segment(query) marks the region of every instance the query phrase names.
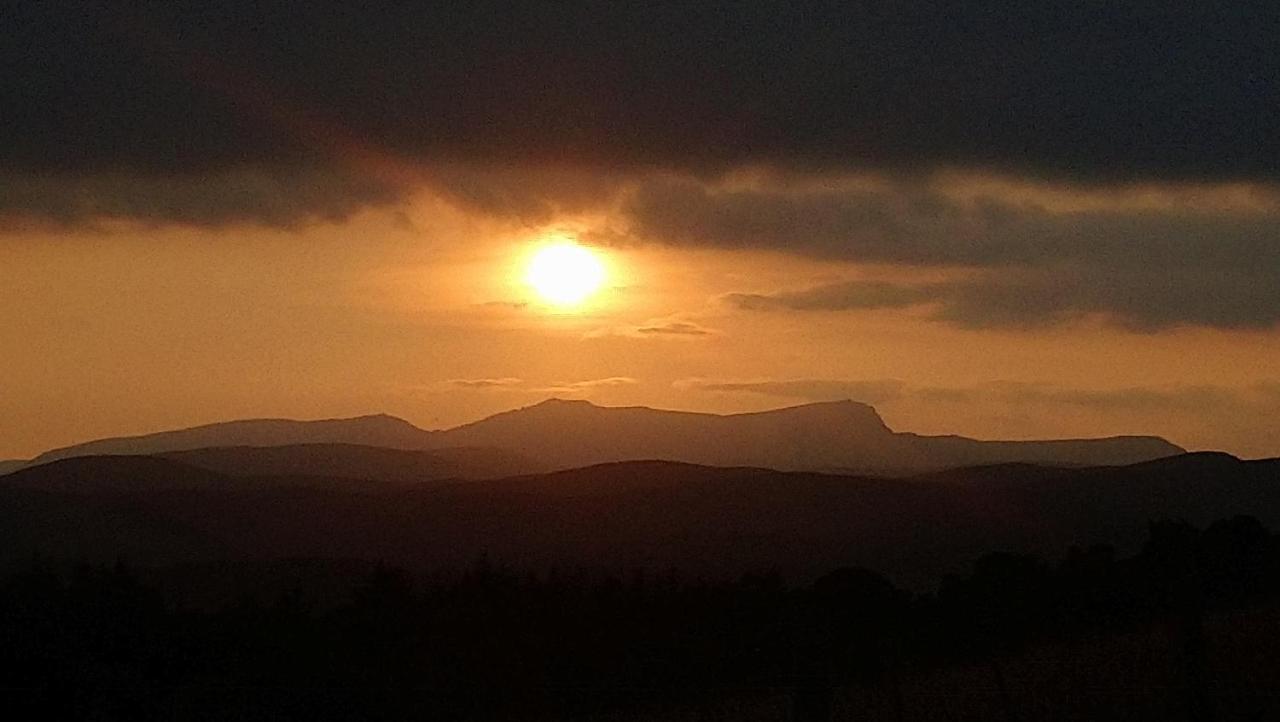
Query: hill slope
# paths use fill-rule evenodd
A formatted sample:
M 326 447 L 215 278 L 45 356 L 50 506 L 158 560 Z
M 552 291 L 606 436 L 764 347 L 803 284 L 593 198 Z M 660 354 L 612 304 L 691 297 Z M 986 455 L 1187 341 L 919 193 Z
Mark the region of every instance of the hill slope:
M 208 448 L 170 452 L 160 455 L 166 458 L 231 476 L 250 477 L 277 476 L 308 477 L 322 476 L 375 481 L 394 484 L 417 484 L 447 480 L 500 478 L 539 470 L 539 463 L 499 448 L 444 448 L 427 451 L 408 450 L 347 444 L 301 444 L 297 445 L 262 447 L 241 446 Z
M 651 462 L 624 462 L 547 474 L 437 486 L 340 485 L 298 478 L 232 479 L 165 460 L 124 460 L 101 457 L 61 461 L 0 478 L 0 525 L 9 530 L 0 560 L 17 564 L 34 556 L 112 561 L 122 553 L 143 563 L 306 558 L 383 560 L 416 568 L 459 568 L 482 558 L 532 571 L 579 567 L 670 569 L 720 578 L 774 568 L 797 578 L 851 564 L 878 569 L 910 585 L 929 586 L 942 574 L 960 571 L 977 556 L 996 549 L 1058 556 L 1071 544 L 1111 543 L 1131 551 L 1145 536 L 1149 520 L 1179 517 L 1198 524 L 1247 513 L 1280 528 L 1280 460 L 1247 463 L 1225 455 L 1192 454 L 1128 467 L 1065 469 L 1001 465 L 901 479 L 872 478 Z

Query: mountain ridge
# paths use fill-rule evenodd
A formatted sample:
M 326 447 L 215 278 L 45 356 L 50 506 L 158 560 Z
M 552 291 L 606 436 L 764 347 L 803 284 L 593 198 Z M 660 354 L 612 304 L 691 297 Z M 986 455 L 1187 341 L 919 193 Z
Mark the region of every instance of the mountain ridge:
M 489 445 L 543 458 L 555 466 L 569 468 L 611 461 L 656 458 L 715 466 L 745 466 L 777 469 L 887 474 L 912 473 L 936 469 L 1015 461 L 1081 466 L 1133 463 L 1181 453 L 1186 450 L 1159 437 L 1138 435 L 1084 439 L 1016 441 L 987 441 L 958 436 L 927 436 L 893 431 L 871 405 L 849 400 L 798 405 L 764 411 L 724 415 L 633 407 L 602 407 L 583 401 L 549 400 L 440 432 L 440 438 L 458 446 Z
M 100 439 L 44 452 L 23 466 L 84 455 L 161 454 L 225 447 L 271 447 L 322 444 L 349 445 L 413 451 L 428 451 L 452 448 L 490 448 L 528 459 L 531 472 L 641 459 L 660 459 L 712 466 L 746 466 L 781 470 L 900 475 L 948 468 L 1014 462 L 1067 466 L 1087 466 L 1135 463 L 1179 454 L 1186 450 L 1157 436 L 1133 435 L 1078 439 L 1016 440 L 982 440 L 956 435 L 931 436 L 891 430 L 873 406 L 852 400 L 828 401 L 726 415 L 635 406 L 604 407 L 582 400 L 553 398 L 446 429 L 428 430 L 386 414 L 307 421 L 275 418 L 236 420 L 140 435 Z
M 420 428 L 401 418 L 381 413 L 351 417 L 304 420 L 281 418 L 260 418 L 225 421 L 136 435 L 108 437 L 49 450 L 32 458 L 28 463 L 41 463 L 74 456 L 103 455 L 127 455 L 139 453 L 159 453 L 228 446 L 280 446 L 304 443 L 359 443 L 359 439 L 376 438 L 377 443 L 369 445 L 385 448 L 421 448 L 419 436 L 435 433 Z

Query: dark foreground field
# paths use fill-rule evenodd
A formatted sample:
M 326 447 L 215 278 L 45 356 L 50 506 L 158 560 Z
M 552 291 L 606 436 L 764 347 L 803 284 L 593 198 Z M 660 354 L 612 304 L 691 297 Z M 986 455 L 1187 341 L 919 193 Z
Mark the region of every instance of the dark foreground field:
M 417 719 L 802 720 L 1260 720 L 1280 717 L 1280 541 L 1251 517 L 1235 517 L 1200 530 L 1179 521 L 1152 524 L 1138 554 L 1120 559 L 1111 547 L 1073 548 L 1053 564 L 1020 554 L 990 553 L 928 593 L 909 594 L 871 570 L 844 567 L 798 586 L 766 573 L 708 582 L 671 572 L 623 575 L 563 570 L 542 574 L 516 573 L 481 559 L 464 572 L 419 575 L 363 562 L 244 562 L 137 569 L 35 562 L 0 581 L 0 662 L 6 706 L 16 719 L 240 720 Z

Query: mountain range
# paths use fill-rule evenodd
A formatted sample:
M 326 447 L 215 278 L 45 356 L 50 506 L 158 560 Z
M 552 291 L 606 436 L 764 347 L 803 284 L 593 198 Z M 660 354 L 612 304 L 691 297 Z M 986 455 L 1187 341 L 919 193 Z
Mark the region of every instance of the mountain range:
M 779 470 L 904 475 L 975 465 L 1021 463 L 1069 467 L 1131 464 L 1179 454 L 1185 450 L 1159 437 L 1146 436 L 1034 441 L 985 441 L 956 436 L 928 436 L 892 431 L 872 406 L 852 401 L 815 403 L 754 413 L 724 415 L 660 410 L 644 407 L 601 407 L 585 401 L 553 399 L 445 430 L 423 430 L 399 418 L 383 415 L 313 421 L 274 419 L 241 420 L 137 436 L 103 439 L 49 451 L 27 461 L 6 462 L 0 473 L 67 458 L 101 455 L 152 455 L 240 447 L 240 451 L 205 452 L 176 457 L 187 463 L 215 470 L 250 468 L 253 472 L 320 474 L 329 468 L 344 477 L 354 472 L 381 478 L 411 474 L 418 478 L 483 478 L 636 460 L 660 460 L 712 466 L 744 466 Z M 261 447 L 299 447 L 287 452 L 250 452 Z M 373 448 L 420 453 L 416 456 L 369 451 Z
M 1037 441 L 990 441 L 894 432 L 869 405 L 844 401 L 725 416 L 552 400 L 454 428 L 430 432 L 385 415 L 319 421 L 245 420 L 139 436 L 105 439 L 47 452 L 0 476 L 0 527 L 6 530 L 0 565 L 38 558 L 99 561 L 126 559 L 145 565 L 272 563 L 292 559 L 392 563 L 428 569 L 460 569 L 482 557 L 518 568 L 676 569 L 719 578 L 767 568 L 802 576 L 845 565 L 869 566 L 922 589 L 994 548 L 1053 556 L 1072 544 L 1103 542 L 1132 550 L 1154 519 L 1185 519 L 1196 524 L 1243 513 L 1280 527 L 1280 460 L 1245 461 L 1220 453 L 1191 453 L 1157 437 Z

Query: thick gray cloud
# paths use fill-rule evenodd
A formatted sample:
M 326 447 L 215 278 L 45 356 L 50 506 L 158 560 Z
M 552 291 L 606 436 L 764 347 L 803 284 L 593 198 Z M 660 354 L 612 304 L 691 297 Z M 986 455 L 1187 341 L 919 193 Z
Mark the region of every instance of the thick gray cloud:
M 1265 329 L 1280 323 L 1280 273 L 1264 268 L 1253 274 L 1245 269 L 1230 275 L 1208 274 L 1189 269 L 1119 272 L 1101 269 L 1041 271 L 1035 274 L 986 275 L 980 279 L 916 285 L 855 281 L 827 284 L 796 291 L 786 291 L 770 294 L 728 294 L 724 299 L 735 307 L 755 311 L 853 311 L 920 306 L 926 308 L 935 320 L 969 328 L 1021 327 L 1028 328 L 1076 320 L 1095 314 L 1135 331 L 1155 331 L 1170 327 L 1191 325 L 1222 328 Z
M 403 190 L 404 169 L 439 164 L 535 165 L 566 162 L 609 172 L 662 169 L 700 176 L 746 165 L 912 173 L 946 166 L 1091 182 L 1138 179 L 1275 180 L 1280 176 L 1280 53 L 1280 7 L 1269 0 L 1004 3 L 928 0 L 906 3 L 420 3 L 353 6 L 335 0 L 130 3 L 4 0 L 0 84 L 0 174 L 21 179 L 60 173 L 99 177 L 192 178 L 250 168 L 293 169 L 326 166 L 382 185 L 381 193 L 353 192 L 351 202 L 367 202 Z M 127 184 L 86 205 L 107 212 L 145 216 L 157 208 L 122 194 L 147 194 L 147 187 Z M 460 196 L 480 204 L 509 206 L 522 199 L 454 177 L 447 182 Z M 242 216 L 281 217 L 270 188 L 245 189 Z M 160 207 L 166 220 L 192 205 L 191 221 L 223 217 L 197 198 L 171 198 Z M 344 204 L 299 190 L 299 199 L 278 202 L 329 216 Z M 10 208 L 67 215 L 66 203 L 11 194 Z
M 867 310 L 908 307 L 931 301 L 935 297 L 931 287 L 916 287 L 885 282 L 869 281 L 852 281 L 821 285 L 798 291 L 788 291 L 771 294 L 739 293 L 728 294 L 723 298 L 733 305 L 746 310 L 805 310 L 828 311 Z
M 1081 210 L 1052 210 L 1041 205 L 989 196 L 961 200 L 917 183 L 863 190 L 720 189 L 692 182 L 666 181 L 638 189 L 628 209 L 639 236 L 668 243 L 717 248 L 783 250 L 824 259 L 965 271 L 965 280 L 927 284 L 856 281 L 774 292 L 730 294 L 728 301 L 747 310 L 831 311 L 934 306 L 936 318 L 967 326 L 1038 325 L 1100 314 L 1139 330 L 1188 324 L 1232 328 L 1264 328 L 1280 322 L 1280 210 L 1264 204 L 1237 207 L 1115 206 Z
M 1053 211 L 1029 202 L 1017 203 L 992 195 L 974 200 L 957 200 L 925 184 L 909 183 L 875 189 L 790 190 L 783 182 L 758 190 L 723 189 L 688 180 L 645 183 L 632 196 L 626 209 L 638 235 L 658 241 L 731 249 L 781 249 L 817 257 L 908 265 L 1003 266 L 1083 263 L 1091 266 L 1101 260 L 1113 268 L 1174 267 L 1190 264 L 1214 267 L 1237 266 L 1260 254 L 1280 260 L 1280 211 L 1263 209 L 1122 209 Z
M 315 220 L 341 220 L 362 207 L 392 202 L 397 195 L 386 186 L 328 168 L 295 169 L 273 168 L 255 169 L 241 168 L 197 174 L 157 175 L 122 173 L 88 175 L 66 172 L 0 175 L 0 218 L 6 214 L 34 216 L 63 225 L 85 224 L 106 218 L 130 218 L 159 223 L 180 223 L 209 226 L 249 222 L 284 228 Z

